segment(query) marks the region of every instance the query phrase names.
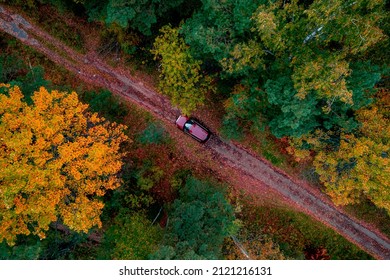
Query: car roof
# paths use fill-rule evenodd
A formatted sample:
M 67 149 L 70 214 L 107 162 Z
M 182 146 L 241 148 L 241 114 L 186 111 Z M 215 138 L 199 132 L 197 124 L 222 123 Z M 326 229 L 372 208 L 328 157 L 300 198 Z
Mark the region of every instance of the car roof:
M 191 128 L 191 132 L 189 132 L 198 138 L 202 141 L 208 140 L 207 139 L 209 135 L 209 132 L 204 128 L 196 122 L 195 121 L 192 127 Z

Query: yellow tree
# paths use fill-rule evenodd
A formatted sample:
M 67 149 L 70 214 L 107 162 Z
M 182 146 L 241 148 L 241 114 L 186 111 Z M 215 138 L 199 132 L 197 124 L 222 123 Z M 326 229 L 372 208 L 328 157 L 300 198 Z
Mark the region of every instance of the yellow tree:
M 155 55 L 155 59 L 160 59 L 161 64 L 160 87 L 163 92 L 171 97 L 173 104 L 179 106 L 183 113 L 188 115 L 200 106 L 204 104 L 206 93 L 216 91 L 211 84 L 212 80 L 209 76 L 203 76 L 201 69 L 201 61 L 193 59 L 189 51 L 189 47 L 185 44 L 184 39 L 179 36 L 179 29 L 165 26 L 159 30 L 162 34 L 155 39 L 153 50 L 151 52 Z
M 321 181 L 324 183 L 327 192 L 337 204 L 345 205 L 359 202 L 361 198 L 369 198 L 376 206 L 386 209 L 390 214 L 390 166 L 389 162 L 390 144 L 390 124 L 388 118 L 381 112 L 380 108 L 376 103 L 376 106 L 359 110 L 357 116 L 361 126 L 358 136 L 342 133 L 341 136 L 340 146 L 336 150 L 330 151 L 321 151 L 315 156 L 314 165 Z
M 101 226 L 100 215 L 104 205 L 100 199 L 107 190 L 117 188 L 120 184 L 119 172 L 122 166 L 120 144 L 128 138 L 124 134 L 125 126 L 109 122 L 88 111 L 88 106 L 80 102 L 76 93 L 65 93 L 54 90 L 50 92 L 42 87 L 32 97 L 33 103 L 29 105 L 22 101 L 23 95 L 19 88 L 0 84 L 0 88 L 6 94 L 0 94 L 0 242 L 5 239 L 10 245 L 14 244 L 17 235 L 37 234 L 42 239 L 50 224 L 58 219 L 73 230 L 86 232 L 93 226 Z

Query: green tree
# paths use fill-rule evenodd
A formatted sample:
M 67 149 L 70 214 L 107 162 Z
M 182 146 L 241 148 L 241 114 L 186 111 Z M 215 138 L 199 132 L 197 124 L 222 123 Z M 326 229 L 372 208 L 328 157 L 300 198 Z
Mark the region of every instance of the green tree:
M 257 87 L 258 79 L 253 79 L 248 78 L 241 80 L 240 84 L 235 85 L 230 97 L 223 103 L 226 111 L 222 124 L 222 134 L 231 139 L 240 139 L 243 135 L 244 130 L 251 126 L 260 130 L 264 128 L 262 113 L 264 112 L 266 104 L 265 99 L 265 92 Z
M 268 117 L 272 120 L 268 123 L 271 130 L 274 135 L 279 138 L 286 136 L 298 137 L 312 131 L 319 126 L 317 116 L 320 114 L 317 107 L 318 100 L 315 97 L 313 93 L 306 95 L 306 97 L 302 99 L 297 97 L 296 91 L 290 78 L 285 76 L 274 80 L 268 80 L 264 87 L 267 93 L 268 101 L 270 105 L 275 107 L 275 110 L 271 111 L 272 115 Z
M 170 259 L 219 259 L 221 256 L 221 249 L 224 238 L 233 232 L 235 227 L 233 209 L 225 199 L 222 193 L 209 183 L 200 181 L 192 177 L 187 180 L 185 187 L 180 190 L 179 198 L 175 200 L 172 206 L 172 210 L 169 215 L 169 222 L 165 239 L 165 244 L 155 253 L 151 257 L 157 259 L 157 258 Z
M 179 35 L 178 29 L 166 26 L 160 30 L 162 34 L 156 38 L 152 52 L 155 56 L 155 59 L 160 59 L 161 66 L 160 83 L 160 87 L 163 92 L 171 97 L 173 104 L 178 105 L 182 110 L 184 114 L 189 114 L 204 103 L 206 93 L 213 90 L 210 77 L 202 75 L 201 68 L 201 61 L 194 59 L 189 52 L 189 47 L 185 44 L 183 39 Z
M 107 259 L 113 259 L 122 260 L 126 259 L 135 260 L 143 260 L 147 259 L 148 255 L 155 251 L 161 238 L 162 231 L 158 226 L 152 225 L 152 222 L 146 218 L 144 214 L 131 212 L 124 210 L 122 210 L 115 218 L 114 222 L 107 230 L 104 235 L 103 243 L 101 249 L 102 258 Z
M 160 260 L 206 260 L 205 256 L 199 255 L 195 253 L 193 249 L 189 248 L 189 246 L 186 242 L 182 242 L 175 246 L 176 247 L 166 245 L 161 247 L 160 249 L 151 255 L 149 256 L 153 259 Z
M 251 25 L 251 16 L 258 6 L 266 2 L 265 0 L 247 1 L 225 0 L 202 0 L 202 6 L 193 16 L 186 21 L 182 29 L 186 43 L 191 46 L 191 54 L 196 58 L 205 61 L 213 61 L 218 63 L 222 59 L 227 57 L 237 43 L 241 42 L 249 36 Z
M 21 75 L 21 73 L 25 71 L 26 66 L 21 59 L 20 60 L 17 56 L 1 54 L 0 57 L 0 81 L 4 83 L 7 83 L 14 80 Z
M 374 94 L 376 91 L 375 86 L 381 79 L 384 69 L 372 64 L 368 61 L 357 61 L 350 64 L 351 73 L 346 79 L 346 84 L 347 88 L 352 94 L 352 103 L 346 103 L 334 98 L 330 100 L 328 99 L 320 99 L 319 103 L 323 107 L 318 109 L 322 111 L 321 118 L 322 127 L 327 130 L 331 129 L 336 131 L 341 128 L 345 132 L 350 133 L 358 129 L 359 123 L 356 119 L 355 114 L 356 111 L 369 105 L 374 101 Z
M 137 30 L 144 35 L 148 36 L 152 35 L 152 30 L 154 25 L 158 24 L 158 21 L 162 21 L 174 11 L 179 11 L 180 8 L 184 3 L 184 0 L 174 0 L 170 1 L 154 0 L 141 0 L 137 1 L 131 0 L 107 0 L 101 1 L 85 0 L 83 3 L 86 10 L 92 20 L 104 21 L 108 25 L 116 24 L 124 30 L 130 29 Z M 175 14 L 177 15 L 181 13 L 179 12 Z
M 253 79 L 246 78 L 242 80 L 240 84 L 235 86 L 230 97 L 225 102 L 225 106 L 230 127 L 235 118 L 240 120 L 241 126 L 250 127 L 257 130 L 264 127 L 266 120 L 273 134 L 279 138 L 288 136 L 297 138 L 309 134 L 317 129 L 332 130 L 337 130 L 342 129 L 346 132 L 351 132 L 357 129 L 359 125 L 355 118 L 354 112 L 359 109 L 370 104 L 373 100 L 374 86 L 381 78 L 382 69 L 376 65 L 372 65 L 369 61 L 364 62 L 358 61 L 351 64 L 351 74 L 346 80 L 347 89 L 353 93 L 353 104 L 343 102 L 334 98 L 330 100 L 318 97 L 315 90 L 313 90 L 303 98 L 300 98 L 292 80 L 290 75 L 291 71 L 285 69 L 285 75 L 279 75 L 279 77 L 267 80 L 264 86 L 264 90 L 260 89 L 258 85 L 260 83 L 259 79 Z
M 375 95 L 377 91 L 375 85 L 381 80 L 382 74 L 387 72 L 386 68 L 381 68 L 372 64 L 368 61 L 359 61 L 351 63 L 351 74 L 346 80 L 348 89 L 353 93 L 353 104 L 345 103 L 339 100 L 335 100 L 317 99 L 317 104 L 316 111 L 322 113 L 317 116 L 317 120 L 320 125 L 316 126 L 305 134 L 286 134 L 292 136 L 290 151 L 299 159 L 306 158 L 309 154 L 309 149 L 316 151 L 323 149 L 328 149 L 337 150 L 341 141 L 340 133 L 348 134 L 355 133 L 358 137 L 360 136 L 359 127 L 362 125 L 359 120 L 357 112 L 365 108 L 374 102 L 381 103 L 381 101 L 376 101 Z M 268 115 L 272 122 L 272 116 Z
M 114 97 L 110 91 L 106 90 L 101 90 L 97 92 L 93 91 L 88 91 L 81 94 L 80 98 L 85 102 L 89 104 L 89 108 L 94 112 L 99 113 L 99 115 L 111 121 L 120 122 L 123 118 L 128 112 L 127 107 L 122 103 L 115 97 Z
M 272 132 L 277 137 L 289 136 L 298 137 L 315 131 L 315 129 L 336 130 L 342 129 L 346 132 L 352 132 L 358 128 L 358 123 L 355 119 L 354 112 L 372 102 L 371 94 L 375 85 L 380 79 L 380 68 L 367 62 L 355 61 L 356 55 L 364 53 L 378 42 L 386 39 L 383 33 L 378 27 L 384 17 L 383 1 L 353 2 L 316 1 L 305 5 L 298 1 L 276 1 L 272 4 L 260 5 L 251 17 L 252 21 L 252 37 L 236 44 L 230 54 L 219 61 L 226 73 L 232 77 L 245 77 L 240 80 L 253 80 L 253 75 L 261 76 L 252 86 L 248 87 L 238 100 L 255 100 L 251 106 L 242 107 L 243 102 L 230 102 L 238 99 L 234 89 L 229 102 L 225 104 L 231 120 L 233 111 L 236 117 L 252 122 L 254 128 L 259 127 L 258 123 L 267 119 Z M 330 16 L 332 20 L 322 18 L 320 22 L 313 14 L 317 9 Z M 265 89 L 266 95 L 261 97 L 252 89 L 256 84 L 259 89 Z M 335 31 L 344 28 L 349 30 Z
M 42 86 L 48 88 L 50 87 L 51 83 L 44 78 L 44 71 L 43 67 L 39 66 L 32 66 L 28 67 L 20 58 L 14 55 L 0 55 L 0 82 L 4 83 L 8 83 L 12 85 L 16 85 L 20 87 L 23 93 L 26 102 L 30 104 L 32 102 L 31 98 L 32 94 Z
M 260 6 L 252 17 L 254 34 L 257 38 L 259 56 L 264 56 L 268 52 L 260 51 L 265 49 L 271 52 L 277 60 L 281 60 L 292 68 L 292 80 L 300 98 L 304 98 L 310 91 L 315 90 L 318 96 L 329 99 L 336 98 L 346 103 L 352 103 L 352 93 L 347 87 L 346 79 L 350 74 L 349 61 L 352 55 L 365 52 L 369 48 L 384 39 L 384 34 L 378 27 L 385 14 L 384 9 L 384 1 L 333 1 L 315 1 L 306 8 L 298 1 L 292 1 L 288 4 L 284 1 L 277 1 L 267 6 Z M 245 60 L 240 59 L 237 64 L 247 64 Z
M 146 35 L 151 35 L 150 29 L 152 24 L 156 23 L 157 20 L 155 12 L 149 0 L 134 1 L 120 0 L 109 0 L 107 6 L 107 16 L 105 20 L 107 24 L 116 23 L 123 28 L 127 28 L 129 26 L 129 22 L 131 22 L 131 26 L 136 28 Z
M 42 243 L 38 240 L 39 241 L 35 240 L 33 241 L 25 242 L 21 244 L 19 244 L 15 246 L 9 246 L 4 240 L 0 245 L 0 260 L 38 260 L 43 249 Z
M 239 37 L 229 41 L 229 50 L 219 57 L 220 64 L 223 68 L 225 75 L 247 79 L 254 75 L 261 76 L 257 84 L 260 89 L 268 86 L 267 95 L 272 94 L 262 101 L 262 103 L 275 100 L 275 92 L 269 88 L 270 84 L 276 85 L 274 77 L 289 74 L 293 87 L 287 97 L 285 92 L 279 97 L 288 98 L 286 102 L 274 102 L 271 107 L 279 107 L 279 112 L 287 110 L 294 114 L 311 118 L 308 110 L 317 104 L 321 117 L 327 119 L 328 130 L 333 124 L 328 123 L 338 114 L 337 122 L 351 130 L 356 127 L 346 114 L 351 108 L 355 110 L 365 102 L 362 98 L 361 89 L 356 89 L 362 84 L 348 82 L 357 78 L 349 78 L 357 65 L 353 60 L 356 55 L 365 53 L 379 42 L 387 39 L 379 27 L 385 18 L 384 1 L 314 1 L 310 3 L 303 3 L 299 1 L 276 1 L 262 5 L 258 5 L 253 13 L 249 16 L 251 20 L 247 27 L 250 32 L 251 36 Z M 226 19 L 229 12 L 221 8 L 219 16 Z M 296 113 L 291 110 L 295 107 L 300 103 L 302 111 Z M 291 136 L 301 135 L 305 131 L 298 132 L 290 129 Z M 275 127 L 280 120 L 275 120 L 271 117 L 271 126 Z M 288 129 L 283 133 L 274 129 L 278 136 L 289 134 Z M 285 126 L 292 123 L 291 119 L 281 126 Z M 378 81 L 378 77 L 373 76 L 369 79 Z M 333 110 L 332 117 L 326 117 Z M 247 95 L 251 95 L 254 91 L 248 91 Z M 194 49 L 199 50 L 195 42 Z M 372 74 L 371 69 L 365 73 Z M 316 128 L 313 122 L 311 128 Z M 207 39 L 212 42 L 218 40 Z

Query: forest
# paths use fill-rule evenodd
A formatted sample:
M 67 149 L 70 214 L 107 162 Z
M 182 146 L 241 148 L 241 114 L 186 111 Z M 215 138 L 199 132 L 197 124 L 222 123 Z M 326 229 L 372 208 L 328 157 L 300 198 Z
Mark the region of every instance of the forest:
M 206 110 L 216 122 L 217 133 L 225 139 L 245 145 L 274 165 L 293 176 L 307 181 L 351 215 L 368 223 L 390 239 L 390 173 L 389 14 L 390 2 L 383 0 L 289 0 L 142 0 L 138 1 L 124 0 L 0 0 L 0 5 L 19 13 L 44 29 L 70 47 L 83 54 L 92 49 L 114 66 L 126 67 L 170 99 L 184 114 L 200 116 Z M 330 228 L 304 214 L 278 202 L 268 203 L 241 192 L 199 163 L 189 163 L 164 125 L 152 115 L 103 88 L 83 83 L 74 75 L 5 33 L 0 35 L 0 259 L 231 259 L 246 259 L 238 242 L 253 259 L 369 259 L 373 258 Z

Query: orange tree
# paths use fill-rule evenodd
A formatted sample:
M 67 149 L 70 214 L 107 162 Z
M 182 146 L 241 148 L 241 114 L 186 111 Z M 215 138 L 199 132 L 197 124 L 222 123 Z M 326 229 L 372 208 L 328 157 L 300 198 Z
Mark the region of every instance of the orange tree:
M 122 166 L 120 144 L 128 139 L 124 132 L 125 126 L 109 122 L 88 111 L 88 106 L 80 102 L 76 92 L 67 93 L 54 90 L 49 92 L 43 86 L 33 94 L 31 106 L 24 102 L 22 93 L 18 87 L 0 84 L 0 124 L 0 241 L 5 239 L 12 246 L 18 235 L 36 234 L 43 239 L 51 223 L 58 220 L 62 222 L 72 230 L 86 232 L 94 226 L 101 226 L 100 215 L 104 205 L 100 198 L 109 190 L 117 188 L 120 184 L 119 172 Z

